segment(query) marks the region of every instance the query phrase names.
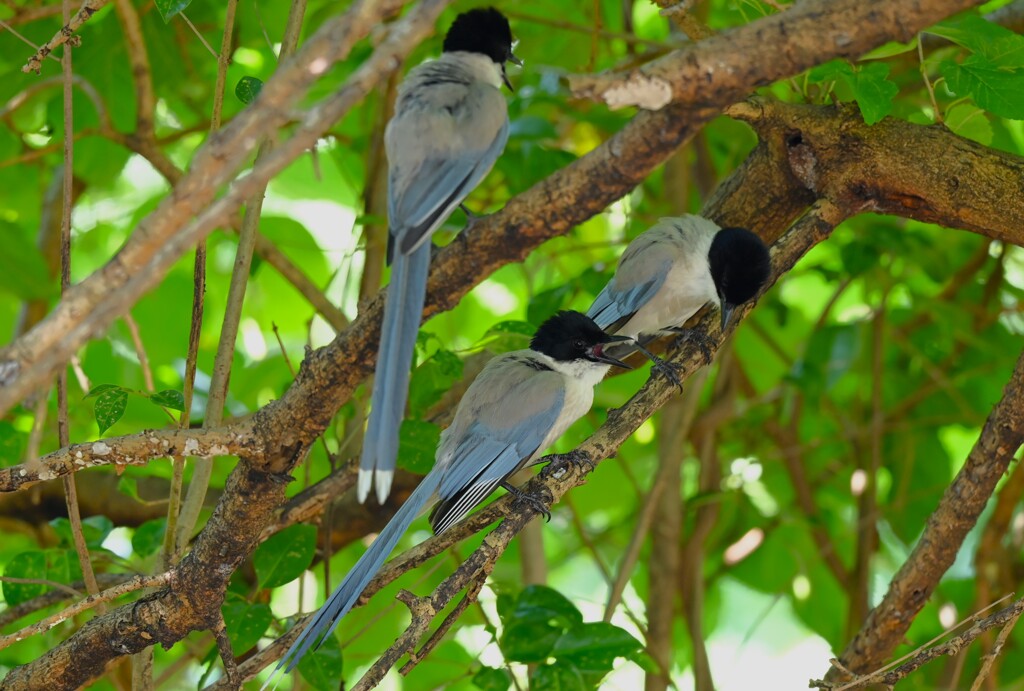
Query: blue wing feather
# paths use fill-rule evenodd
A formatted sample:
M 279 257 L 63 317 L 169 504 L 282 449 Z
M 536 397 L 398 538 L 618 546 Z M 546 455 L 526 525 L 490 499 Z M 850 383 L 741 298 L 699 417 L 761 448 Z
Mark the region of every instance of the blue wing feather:
M 606 285 L 595 299 L 587 313 L 597 324 L 601 328 L 606 330 L 620 322 L 626 321 L 650 300 L 662 287 L 672 262 L 667 260 L 656 267 L 647 280 L 635 283 L 627 288 L 620 286 L 615 277 Z

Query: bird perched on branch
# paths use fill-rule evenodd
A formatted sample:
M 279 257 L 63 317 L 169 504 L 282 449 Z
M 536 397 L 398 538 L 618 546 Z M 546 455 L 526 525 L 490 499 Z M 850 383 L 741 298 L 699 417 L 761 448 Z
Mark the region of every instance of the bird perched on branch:
M 664 218 L 632 241 L 621 256 L 614 276 L 595 299 L 587 313 L 603 330 L 635 339 L 631 347 L 641 350 L 670 379 L 681 386 L 673 369 L 642 346 L 663 332 L 681 333 L 696 339 L 709 362 L 710 355 L 705 336 L 687 331 L 681 326 L 708 302 L 716 302 L 721 310 L 721 329 L 725 330 L 735 308 L 752 299 L 767 281 L 770 270 L 770 255 L 764 243 L 756 234 L 742 228 L 721 228 L 712 221 L 697 215 L 685 215 L 680 217 Z
M 441 58 L 414 68 L 399 86 L 394 115 L 387 125 L 385 140 L 388 162 L 388 260 L 392 266 L 383 320 L 369 418 L 362 451 L 357 495 L 363 502 L 374 485 L 378 502 L 383 503 L 389 494 L 398 451 L 400 426 L 407 398 L 411 363 L 424 302 L 431 250 L 431 236 L 488 173 L 506 145 L 509 126 L 506 101 L 500 90 L 502 83 L 512 88 L 505 71 L 505 63 L 523 64 L 512 52 L 512 36 L 508 21 L 497 9 L 483 8 L 459 14 L 445 37 Z
M 570 425 L 590 410 L 594 388 L 612 366 L 629 367 L 605 353 L 605 345 L 628 339 L 607 334 L 582 313 L 563 311 L 543 323 L 534 335 L 529 349 L 510 352 L 491 360 L 472 383 L 457 406 L 453 422 L 441 435 L 434 466 L 312 619 L 275 668 L 290 672 L 322 635 L 329 636 L 341 618 L 350 610 L 412 522 L 430 503 L 437 502 L 429 519 L 434 531 L 439 534 L 457 522 L 500 486 L 533 506 L 539 513 L 547 513 L 542 501 L 506 483 L 511 475 L 535 461 Z

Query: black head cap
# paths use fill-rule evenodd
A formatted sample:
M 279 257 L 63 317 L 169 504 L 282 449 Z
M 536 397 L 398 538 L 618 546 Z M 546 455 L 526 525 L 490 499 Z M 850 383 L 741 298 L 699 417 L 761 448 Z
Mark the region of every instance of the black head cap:
M 724 305 L 737 306 L 745 303 L 753 298 L 767 281 L 770 271 L 770 258 L 768 249 L 762 240 L 754 233 L 746 229 L 733 227 L 723 229 L 715 235 L 708 254 L 711 272 L 719 297 Z
M 465 12 L 457 16 L 446 35 L 443 45 L 443 52 L 463 51 L 479 53 L 489 57 L 496 63 L 503 66 L 505 62 L 514 59 L 512 48 L 513 39 L 509 23 L 502 13 L 493 8 L 480 8 Z
M 531 349 L 549 356 L 554 360 L 566 362 L 582 359 L 610 364 L 624 365 L 604 354 L 600 346 L 605 344 L 629 339 L 605 333 L 590 317 L 576 311 L 560 311 L 554 316 L 545 321 L 538 329 L 531 342 Z

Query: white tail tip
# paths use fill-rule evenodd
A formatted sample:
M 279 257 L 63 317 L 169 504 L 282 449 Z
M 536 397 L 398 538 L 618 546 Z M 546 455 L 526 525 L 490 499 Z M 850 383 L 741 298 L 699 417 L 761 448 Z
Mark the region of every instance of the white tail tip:
M 368 470 L 360 469 L 358 474 L 357 489 L 357 498 L 360 503 L 364 503 L 368 496 L 373 483 L 374 471 L 373 469 Z
M 378 469 L 376 472 L 376 479 L 375 483 L 376 495 L 379 503 L 383 506 L 389 495 L 394 475 L 394 471 L 382 471 Z

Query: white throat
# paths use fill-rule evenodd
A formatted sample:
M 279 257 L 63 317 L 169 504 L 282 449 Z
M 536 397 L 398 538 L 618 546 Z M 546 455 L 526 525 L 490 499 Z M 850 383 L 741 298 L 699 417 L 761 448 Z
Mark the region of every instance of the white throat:
M 555 370 L 568 379 L 582 387 L 593 388 L 604 378 L 611 366 L 606 364 L 594 362 L 583 359 L 578 359 L 570 361 L 558 361 L 543 353 L 535 351 L 536 355 Z

